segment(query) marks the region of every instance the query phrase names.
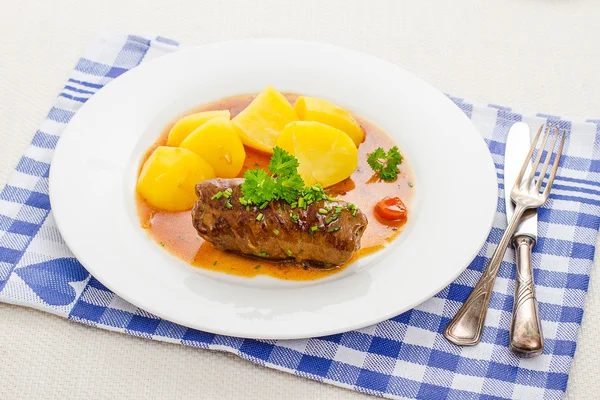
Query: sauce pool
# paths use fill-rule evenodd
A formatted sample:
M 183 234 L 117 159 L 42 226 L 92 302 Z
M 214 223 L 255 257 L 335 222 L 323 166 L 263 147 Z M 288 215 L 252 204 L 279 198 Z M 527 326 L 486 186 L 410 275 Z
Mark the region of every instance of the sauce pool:
M 358 148 L 358 166 L 355 172 L 347 179 L 327 189 L 328 193 L 342 200 L 353 203 L 367 216 L 369 222 L 361 241 L 361 247 L 345 265 L 331 269 L 304 268 L 292 263 L 280 263 L 251 259 L 215 248 L 209 243 L 200 238 L 192 224 L 191 211 L 174 213 L 157 210 L 152 207 L 136 193 L 136 202 L 141 225 L 153 240 L 177 257 L 195 266 L 219 272 L 248 277 L 264 274 L 281 279 L 302 281 L 319 279 L 336 273 L 359 258 L 381 249 L 397 236 L 406 220 L 394 222 L 381 219 L 374 211 L 376 204 L 386 196 L 401 198 L 409 210 L 414 190 L 414 183 L 412 170 L 405 158 L 399 167 L 400 172 L 396 180 L 390 183 L 379 180 L 367 163 L 367 154 L 382 146 L 386 151 L 395 144 L 387 134 L 373 124 L 359 117 L 354 116 L 366 132 L 365 140 Z M 254 99 L 255 95 L 243 95 L 226 98 L 191 110 L 184 115 L 205 111 L 229 109 L 232 118 L 240 112 Z M 249 169 L 260 168 L 266 169 L 271 156 L 246 147 L 246 158 L 239 177 L 243 177 L 244 172 Z M 155 148 L 166 144 L 168 133 L 175 121 L 163 131 L 159 138 L 147 151 L 141 165 L 147 159 Z M 289 101 L 293 104 L 298 95 L 285 94 Z

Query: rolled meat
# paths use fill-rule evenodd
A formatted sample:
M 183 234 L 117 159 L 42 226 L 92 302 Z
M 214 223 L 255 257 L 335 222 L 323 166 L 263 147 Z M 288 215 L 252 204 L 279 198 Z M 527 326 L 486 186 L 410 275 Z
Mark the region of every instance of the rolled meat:
M 282 201 L 271 201 L 262 209 L 255 205 L 247 206 L 240 203 L 242 179 L 214 179 L 201 182 L 195 186 L 198 198 L 192 211 L 193 224 L 200 236 L 217 248 L 255 257 L 277 261 L 293 261 L 303 264 L 325 267 L 337 266 L 346 263 L 360 247 L 361 238 L 368 222 L 366 217 L 362 212 L 346 202 L 325 200 L 312 203 L 305 209 L 299 208 L 291 209 L 290 205 Z

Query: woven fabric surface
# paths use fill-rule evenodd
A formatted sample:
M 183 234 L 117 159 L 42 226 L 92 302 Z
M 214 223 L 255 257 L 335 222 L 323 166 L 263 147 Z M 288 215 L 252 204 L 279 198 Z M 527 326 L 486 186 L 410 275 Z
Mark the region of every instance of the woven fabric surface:
M 177 49 L 176 42 L 164 38 L 131 36 L 105 38 L 94 43 L 77 65 L 64 89 L 0 196 L 0 300 L 33 307 L 92 325 L 149 338 L 232 352 L 257 363 L 364 392 L 392 397 L 425 398 L 531 397 L 536 398 L 561 398 L 564 393 L 583 309 L 583 298 L 587 287 L 599 220 L 600 153 L 597 144 L 598 121 L 573 121 L 545 115 L 525 116 L 500 106 L 475 104 L 453 97 L 454 102 L 470 117 L 487 141 L 497 166 L 499 182 L 499 204 L 493 231 L 480 254 L 457 281 L 417 308 L 385 322 L 357 331 L 316 339 L 287 341 L 258 341 L 218 336 L 185 328 L 159 319 L 121 300 L 87 273 L 73 257 L 60 237 L 52 218 L 47 191 L 47 177 L 53 149 L 65 125 L 81 105 L 105 84 L 136 65 Z M 569 139 L 552 197 L 540 213 L 540 236 L 534 257 L 535 274 L 546 341 L 545 353 L 536 359 L 524 360 L 514 357 L 507 349 L 514 277 L 513 253 L 508 252 L 492 297 L 483 343 L 473 348 L 457 348 L 444 340 L 440 333 L 475 283 L 499 239 L 506 224 L 504 211 L 502 169 L 505 137 L 510 124 L 522 120 L 536 126 L 548 119 L 557 122 L 569 132 Z

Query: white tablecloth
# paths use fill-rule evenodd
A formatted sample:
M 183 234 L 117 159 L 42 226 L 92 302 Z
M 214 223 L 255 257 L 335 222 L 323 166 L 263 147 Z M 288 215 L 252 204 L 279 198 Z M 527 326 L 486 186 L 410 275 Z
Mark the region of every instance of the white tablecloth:
M 448 94 L 509 106 L 522 110 L 572 116 L 600 117 L 600 49 L 598 45 L 600 2 L 592 0 L 505 0 L 501 1 L 305 0 L 116 0 L 94 1 L 64 0 L 2 0 L 0 10 L 0 185 L 2 187 L 61 88 L 81 52 L 94 36 L 109 33 L 154 33 L 192 44 L 250 37 L 281 36 L 323 41 L 365 51 L 392 61 L 417 74 Z M 253 365 L 234 356 L 135 338 L 92 328 L 32 310 L 0 304 L 0 399 L 108 399 L 199 398 L 203 399 L 274 398 L 298 399 L 309 398 L 351 399 L 366 396 Z M 592 276 L 584 318 L 568 388 L 568 399 L 597 399 L 600 392 L 600 347 L 596 345 L 597 325 L 600 318 L 600 280 Z

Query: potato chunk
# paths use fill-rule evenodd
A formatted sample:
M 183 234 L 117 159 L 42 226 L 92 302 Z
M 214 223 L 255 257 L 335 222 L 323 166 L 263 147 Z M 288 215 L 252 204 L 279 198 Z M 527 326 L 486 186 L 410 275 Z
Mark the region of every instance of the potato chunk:
M 364 141 L 365 133 L 359 123 L 352 117 L 348 111 L 324 99 L 302 96 L 300 96 L 293 107 L 301 121 L 316 121 L 336 128 L 346 133 L 353 141 L 357 147 Z
M 298 120 L 298 117 L 287 99 L 279 92 L 271 86 L 267 86 L 242 112 L 232 119 L 232 123 L 237 130 L 243 143 L 247 146 L 257 150 L 272 154 L 277 138 L 285 126 L 292 121 Z
M 245 160 L 246 155 L 244 147 L 239 137 L 230 120 L 225 117 L 217 117 L 208 121 L 195 130 L 181 143 L 180 147 L 187 149 L 199 155 L 212 166 L 217 177 L 224 178 L 235 178 L 239 173 Z
M 216 117 L 225 117 L 230 118 L 230 114 L 229 110 L 220 110 L 216 111 L 207 111 L 188 115 L 178 120 L 168 133 L 167 145 L 175 147 L 179 146 L 184 139 L 193 131 L 208 121 Z
M 184 211 L 192 208 L 196 199 L 195 188 L 196 183 L 216 177 L 213 168 L 201 157 L 189 150 L 175 147 L 158 146 L 146 161 L 143 166 L 137 182 L 137 192 L 153 207 L 167 211 Z
M 314 121 L 298 121 L 290 123 L 286 126 L 276 142 L 278 146 L 294 155 L 299 161 L 298 171 L 306 185 L 320 184 L 325 188 L 348 178 L 356 169 L 358 164 L 358 151 L 354 143 L 347 134 L 336 128 Z

